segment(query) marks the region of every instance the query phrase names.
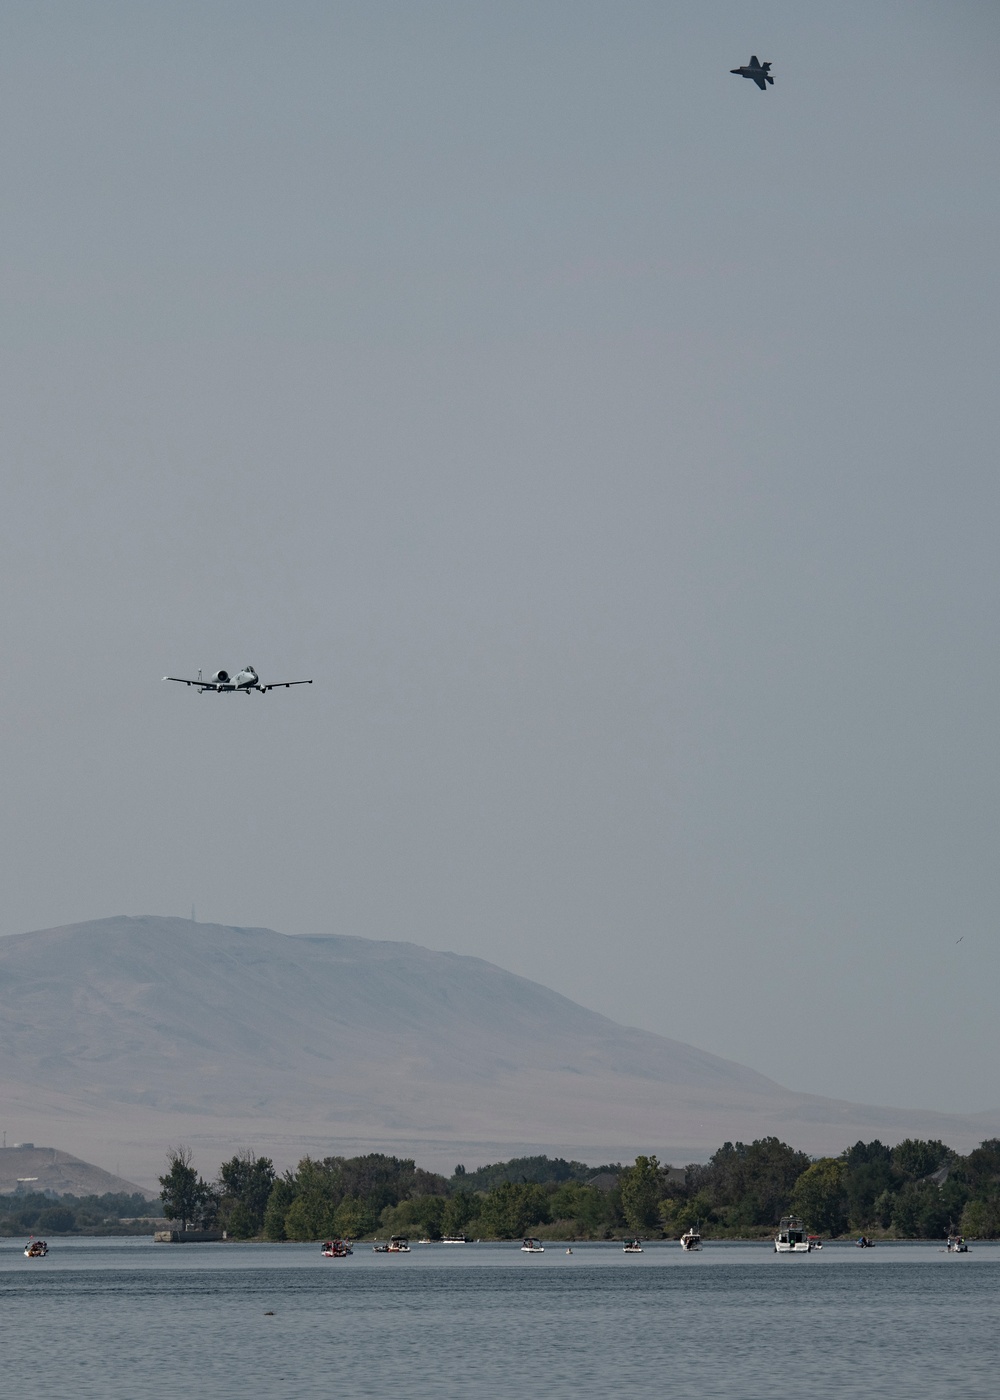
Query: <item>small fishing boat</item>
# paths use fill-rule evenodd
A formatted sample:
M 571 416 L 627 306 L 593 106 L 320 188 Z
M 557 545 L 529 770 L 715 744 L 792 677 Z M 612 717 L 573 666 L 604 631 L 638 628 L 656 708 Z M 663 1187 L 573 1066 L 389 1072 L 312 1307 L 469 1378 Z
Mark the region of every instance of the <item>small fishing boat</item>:
M 823 1247 L 822 1240 L 819 1236 L 811 1234 L 807 1236 L 810 1250 L 821 1250 Z
M 965 1253 L 969 1252 L 969 1247 L 964 1238 L 959 1235 L 948 1235 L 946 1250 L 950 1253 Z
M 440 1241 L 442 1244 L 449 1245 L 467 1244 L 474 1242 L 464 1234 L 445 1235 Z
M 36 1258 L 45 1257 L 48 1252 L 48 1245 L 44 1240 L 32 1238 L 26 1245 L 23 1252 L 26 1258 Z
M 862 1234 L 856 1242 L 856 1247 L 863 1249 L 874 1247 L 874 1242 L 869 1238 Z
M 544 1248 L 538 1240 L 533 1238 L 524 1238 L 521 1248 L 521 1252 L 532 1253 L 544 1253 Z
M 410 1252 L 410 1246 L 407 1237 L 397 1236 L 392 1236 L 388 1242 L 382 1245 L 377 1244 L 373 1246 L 373 1251 L 380 1253 L 406 1253 Z
M 638 1238 L 623 1240 L 623 1252 L 633 1254 L 642 1254 L 643 1250 Z
M 346 1257 L 353 1254 L 353 1248 L 348 1242 L 338 1238 L 333 1240 L 328 1240 L 323 1243 L 321 1254 L 322 1252 L 323 1257 L 334 1258 L 339 1258 Z
M 795 1216 L 786 1216 L 781 1218 L 778 1231 L 774 1243 L 774 1251 L 780 1253 L 803 1253 L 810 1252 L 811 1247 L 805 1233 L 801 1220 Z
M 702 1246 L 702 1241 L 700 1233 L 695 1229 L 691 1227 L 681 1236 L 680 1241 L 681 1248 L 686 1252 L 692 1252 L 699 1251 Z

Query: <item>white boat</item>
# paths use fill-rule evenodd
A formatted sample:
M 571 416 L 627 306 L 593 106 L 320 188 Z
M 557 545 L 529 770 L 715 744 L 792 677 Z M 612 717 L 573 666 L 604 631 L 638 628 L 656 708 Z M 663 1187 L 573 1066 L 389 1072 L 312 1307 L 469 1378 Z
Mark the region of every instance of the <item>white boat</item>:
M 470 1238 L 463 1234 L 443 1236 L 440 1242 L 446 1245 L 452 1245 L 472 1243 L 473 1242 Z
M 37 1258 L 46 1256 L 48 1252 L 48 1244 L 43 1240 L 32 1239 L 26 1245 L 23 1252 L 26 1258 Z
M 806 1253 L 811 1251 L 811 1246 L 804 1230 L 801 1220 L 794 1216 L 786 1216 L 781 1219 L 777 1235 L 774 1242 L 774 1251 L 780 1253 Z
M 410 1252 L 410 1246 L 407 1237 L 396 1236 L 392 1236 L 387 1244 L 377 1244 L 373 1245 L 373 1252 L 384 1253 L 406 1253 Z
M 522 1241 L 521 1252 L 534 1253 L 544 1253 L 544 1248 L 538 1240 L 533 1238 L 527 1238 Z
M 807 1238 L 810 1248 L 810 1250 L 823 1250 L 822 1237 L 810 1234 Z
M 623 1242 L 623 1252 L 642 1254 L 643 1250 L 639 1240 L 635 1238 L 633 1239 L 625 1239 Z
M 692 1252 L 699 1251 L 702 1246 L 702 1240 L 699 1232 L 692 1227 L 687 1230 L 680 1238 L 680 1245 L 685 1252 Z
M 958 1235 L 949 1235 L 947 1242 L 947 1252 L 954 1253 L 965 1253 L 969 1252 L 969 1247 L 964 1238 Z
M 334 1258 L 340 1258 L 349 1256 L 353 1254 L 353 1248 L 348 1242 L 338 1238 L 333 1240 L 328 1240 L 323 1243 L 321 1252 L 323 1257 Z

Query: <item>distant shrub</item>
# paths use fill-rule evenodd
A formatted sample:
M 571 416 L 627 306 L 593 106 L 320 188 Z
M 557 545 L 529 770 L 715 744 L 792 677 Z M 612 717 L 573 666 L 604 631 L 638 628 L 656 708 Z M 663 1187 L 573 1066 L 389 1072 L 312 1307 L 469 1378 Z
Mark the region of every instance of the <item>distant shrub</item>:
M 63 1233 L 71 1231 L 76 1227 L 76 1217 L 74 1212 L 65 1206 L 53 1206 L 41 1212 L 38 1218 L 36 1227 L 39 1231 Z

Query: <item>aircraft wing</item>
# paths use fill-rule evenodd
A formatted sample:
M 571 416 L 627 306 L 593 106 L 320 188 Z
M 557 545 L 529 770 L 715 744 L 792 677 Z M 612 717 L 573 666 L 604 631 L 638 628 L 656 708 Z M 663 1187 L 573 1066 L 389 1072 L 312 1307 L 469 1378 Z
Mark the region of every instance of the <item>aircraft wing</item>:
M 166 676 L 162 679 L 182 683 L 188 686 L 193 686 L 205 689 L 218 689 L 217 685 L 212 682 L 199 679 L 195 680 L 184 678 Z
M 312 679 L 307 680 L 295 680 L 287 682 L 269 683 L 258 687 L 263 694 L 272 689 L 281 688 L 288 688 L 294 685 L 309 684 L 313 683 Z
M 753 69 L 760 68 L 760 63 L 756 55 L 752 55 L 748 66 Z

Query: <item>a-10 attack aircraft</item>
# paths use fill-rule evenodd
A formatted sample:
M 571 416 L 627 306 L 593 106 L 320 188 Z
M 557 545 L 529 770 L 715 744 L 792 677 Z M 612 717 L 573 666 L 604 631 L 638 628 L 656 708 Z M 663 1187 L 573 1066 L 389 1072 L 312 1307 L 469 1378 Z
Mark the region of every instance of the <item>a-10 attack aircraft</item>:
M 249 665 L 233 677 L 223 669 L 204 680 L 200 669 L 196 680 L 178 677 L 166 676 L 162 679 L 177 682 L 196 687 L 200 693 L 207 691 L 219 693 L 233 693 L 240 692 L 248 694 L 252 691 L 264 694 L 273 689 L 313 683 L 312 679 L 262 684 L 255 669 Z
M 753 80 L 762 91 L 766 91 L 766 84 L 774 85 L 774 78 L 770 76 L 771 61 L 766 61 L 761 65 L 756 55 L 752 55 L 749 65 L 730 70 L 730 72 Z

